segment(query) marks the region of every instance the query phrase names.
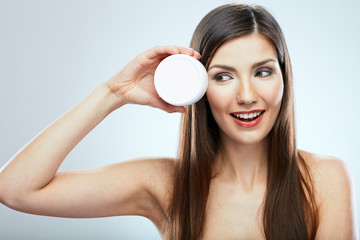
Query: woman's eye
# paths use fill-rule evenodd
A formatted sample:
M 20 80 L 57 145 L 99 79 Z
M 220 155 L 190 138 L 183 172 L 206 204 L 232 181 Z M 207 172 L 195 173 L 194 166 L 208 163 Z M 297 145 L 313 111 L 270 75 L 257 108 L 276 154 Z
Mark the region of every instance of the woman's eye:
M 225 74 L 218 74 L 213 78 L 217 81 L 225 81 L 231 79 L 231 77 Z
M 268 70 L 259 70 L 261 71 L 257 71 L 255 74 L 256 77 L 266 77 L 272 74 L 272 71 Z

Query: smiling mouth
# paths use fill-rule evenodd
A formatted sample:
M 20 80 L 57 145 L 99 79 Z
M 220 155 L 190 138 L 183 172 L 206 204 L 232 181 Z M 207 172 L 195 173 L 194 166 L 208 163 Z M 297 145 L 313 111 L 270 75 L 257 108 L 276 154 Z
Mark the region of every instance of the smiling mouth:
M 255 120 L 261 116 L 265 111 L 258 111 L 260 112 L 247 113 L 239 114 L 231 113 L 230 115 L 235 118 L 241 121 L 248 122 L 254 121 Z

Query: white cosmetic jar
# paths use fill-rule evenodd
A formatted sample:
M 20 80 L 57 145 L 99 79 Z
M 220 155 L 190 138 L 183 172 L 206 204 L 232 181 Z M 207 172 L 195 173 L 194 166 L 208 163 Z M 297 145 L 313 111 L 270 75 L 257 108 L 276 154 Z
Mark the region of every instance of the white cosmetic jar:
M 208 84 L 208 78 L 206 69 L 198 60 L 191 56 L 183 54 L 176 54 L 168 57 L 161 61 L 155 72 L 154 79 L 155 88 L 160 97 L 169 104 L 177 106 L 184 106 L 193 104 L 202 98 L 206 91 Z

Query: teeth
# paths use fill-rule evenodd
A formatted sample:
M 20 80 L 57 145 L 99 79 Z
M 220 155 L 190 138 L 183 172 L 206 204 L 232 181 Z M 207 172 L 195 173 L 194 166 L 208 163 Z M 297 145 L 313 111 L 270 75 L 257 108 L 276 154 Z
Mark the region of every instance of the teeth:
M 257 117 L 262 113 L 260 112 L 255 112 L 257 113 L 243 114 L 234 114 L 237 118 L 246 119 Z

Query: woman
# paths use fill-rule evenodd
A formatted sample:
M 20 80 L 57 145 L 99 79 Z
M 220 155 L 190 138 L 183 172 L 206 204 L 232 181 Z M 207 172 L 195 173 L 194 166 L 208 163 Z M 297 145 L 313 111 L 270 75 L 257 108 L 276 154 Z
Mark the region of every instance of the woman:
M 191 44 L 192 49 L 176 46 L 155 47 L 141 54 L 105 83 L 99 85 L 88 97 L 42 132 L 19 152 L 2 170 L 0 176 L 0 199 L 2 203 L 17 210 L 37 214 L 65 217 L 97 217 L 127 215 L 139 215 L 151 219 L 165 239 L 352 239 L 357 237 L 353 195 L 349 175 L 341 160 L 318 156 L 296 149 L 294 124 L 291 67 L 286 45 L 279 26 L 270 14 L 260 7 L 237 4 L 220 6 L 208 14 L 200 23 L 195 31 Z M 178 159 L 150 159 L 126 162 L 87 171 L 57 172 L 60 165 L 69 152 L 98 124 L 113 111 L 129 103 L 148 105 L 169 112 L 182 112 L 181 133 Z M 167 56 L 180 53 L 190 55 L 201 61 L 208 70 L 209 84 L 206 96 L 194 105 L 185 107 L 171 106 L 160 99 L 156 93 L 153 84 L 153 74 L 159 62 Z

